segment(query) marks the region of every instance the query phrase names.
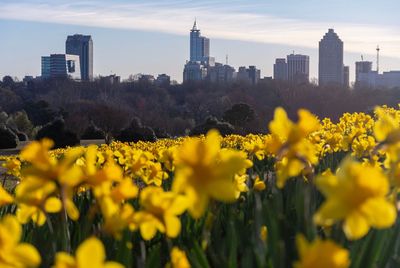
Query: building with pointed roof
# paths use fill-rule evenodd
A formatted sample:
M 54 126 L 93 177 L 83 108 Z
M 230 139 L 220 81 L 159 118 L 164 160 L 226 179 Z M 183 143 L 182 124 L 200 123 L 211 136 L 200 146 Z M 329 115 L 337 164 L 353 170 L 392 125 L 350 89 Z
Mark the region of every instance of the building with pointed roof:
M 338 84 L 343 85 L 344 81 L 344 75 L 343 52 L 343 43 L 339 36 L 335 33 L 333 29 L 329 29 L 319 43 L 319 85 L 334 84 Z

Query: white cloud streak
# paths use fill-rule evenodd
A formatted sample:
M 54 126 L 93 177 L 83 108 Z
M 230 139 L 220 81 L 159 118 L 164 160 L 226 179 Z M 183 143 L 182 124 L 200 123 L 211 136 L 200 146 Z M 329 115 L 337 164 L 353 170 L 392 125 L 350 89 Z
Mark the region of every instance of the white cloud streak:
M 109 28 L 141 30 L 168 33 L 186 36 L 196 16 L 203 34 L 211 38 L 229 39 L 262 43 L 278 44 L 316 48 L 319 41 L 328 28 L 333 27 L 345 43 L 345 51 L 363 54 L 373 54 L 378 43 L 381 47 L 382 55 L 394 58 L 400 58 L 400 29 L 396 27 L 360 24 L 353 24 L 333 22 L 316 22 L 284 18 L 277 16 L 242 12 L 234 5 L 223 6 L 214 4 L 210 1 L 199 5 L 194 5 L 186 1 L 176 1 L 152 2 L 147 1 L 133 3 L 88 1 L 84 2 L 66 2 L 54 1 L 47 3 L 42 2 L 8 3 L 0 5 L 0 19 L 7 19 L 66 24 Z

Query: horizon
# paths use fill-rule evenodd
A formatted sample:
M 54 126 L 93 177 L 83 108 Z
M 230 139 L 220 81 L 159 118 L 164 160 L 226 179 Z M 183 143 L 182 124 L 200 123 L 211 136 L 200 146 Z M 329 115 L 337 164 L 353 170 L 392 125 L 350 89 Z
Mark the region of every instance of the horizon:
M 344 64 L 350 66 L 350 81 L 354 81 L 354 63 L 364 56 L 364 60 L 371 61 L 376 69 L 376 45 L 381 47 L 380 71 L 400 70 L 400 22 L 396 19 L 395 8 L 400 4 L 392 0 L 381 1 L 380 8 L 384 9 L 385 19 L 373 16 L 376 11 L 373 1 L 363 1 L 363 13 L 355 3 L 347 3 L 343 0 L 331 1 L 321 4 L 314 0 L 307 1 L 301 7 L 278 3 L 263 3 L 257 0 L 250 4 L 243 1 L 170 1 L 166 3 L 160 0 L 151 2 L 118 0 L 111 3 L 100 1 L 51 1 L 33 0 L 15 1 L 5 0 L 0 9 L 0 30 L 5 38 L 0 44 L 0 77 L 7 75 L 21 79 L 26 75 L 40 76 L 40 57 L 55 53 L 65 53 L 65 41 L 68 35 L 77 33 L 91 35 L 93 39 L 94 49 L 94 76 L 115 73 L 125 79 L 131 74 L 141 73 L 155 75 L 165 73 L 175 80 L 182 82 L 183 67 L 189 56 L 189 32 L 195 18 L 203 36 L 210 38 L 211 46 L 211 56 L 215 56 L 217 62 L 225 63 L 225 57 L 229 54 L 229 64 L 237 70 L 239 66 L 256 65 L 262 76 L 272 76 L 272 68 L 276 58 L 282 58 L 292 53 L 310 55 L 310 79 L 318 77 L 318 43 L 329 28 L 333 28 L 345 44 Z

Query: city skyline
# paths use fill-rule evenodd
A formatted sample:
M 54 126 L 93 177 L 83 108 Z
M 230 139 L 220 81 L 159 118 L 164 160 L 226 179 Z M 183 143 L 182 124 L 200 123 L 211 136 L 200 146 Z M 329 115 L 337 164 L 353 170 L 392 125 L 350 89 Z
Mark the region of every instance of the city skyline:
M 113 72 L 125 78 L 130 74 L 142 72 L 152 74 L 167 73 L 180 82 L 182 66 L 189 55 L 187 35 L 196 14 L 198 23 L 204 35 L 212 39 L 211 54 L 220 62 L 225 62 L 225 55 L 229 54 L 229 64 L 237 68 L 241 66 L 256 65 L 262 72 L 262 76 L 272 76 L 272 67 L 276 57 L 289 54 L 294 50 L 298 54 L 310 55 L 310 78 L 316 78 L 318 74 L 318 42 L 326 31 L 332 25 L 345 44 L 344 64 L 351 67 L 351 81 L 354 81 L 354 62 L 359 61 L 362 53 L 366 60 L 373 61 L 375 66 L 375 48 L 378 43 L 381 47 L 381 71 L 400 69 L 400 46 L 398 22 L 393 20 L 389 7 L 397 4 L 392 1 L 384 1 L 388 10 L 382 23 L 361 19 L 357 25 L 354 18 L 340 14 L 338 22 L 334 23 L 317 20 L 312 25 L 312 19 L 295 17 L 288 6 L 288 13 L 279 13 L 292 18 L 267 18 L 271 13 L 278 12 L 282 5 L 263 4 L 256 0 L 253 5 L 245 5 L 243 1 L 233 1 L 231 5 L 224 1 L 211 2 L 201 0 L 198 5 L 191 1 L 174 1 L 170 6 L 163 4 L 149 18 L 145 12 L 140 16 L 134 13 L 130 16 L 136 20 L 140 17 L 142 22 L 148 20 L 148 29 L 142 25 L 135 28 L 125 24 L 127 16 L 117 12 L 113 20 L 109 16 L 102 19 L 110 25 L 99 25 L 94 22 L 88 26 L 90 15 L 84 20 L 80 20 L 83 10 L 91 10 L 98 15 L 117 10 L 121 7 L 123 1 L 115 1 L 119 4 L 103 5 L 103 13 L 97 10 L 99 1 L 87 1 L 78 6 L 78 1 L 73 0 L 68 4 L 64 1 L 54 1 L 53 16 L 45 16 L 41 19 L 35 18 L 33 8 L 39 6 L 44 14 L 50 12 L 46 1 L 5 1 L 0 8 L 0 30 L 5 38 L 0 47 L 0 56 L 3 62 L 0 66 L 0 76 L 9 75 L 21 77 L 25 75 L 40 75 L 40 55 L 63 52 L 62 47 L 65 36 L 77 33 L 92 35 L 95 48 L 94 71 L 95 75 L 107 75 Z M 166 10 L 172 10 L 176 6 L 176 13 L 188 12 L 178 16 L 171 27 L 171 20 L 164 21 L 163 26 L 157 26 L 156 16 L 161 20 L 165 18 Z M 64 12 L 63 21 L 54 21 L 55 14 L 61 11 L 61 5 Z M 212 16 L 223 7 L 227 7 L 227 13 L 218 17 Z M 146 10 L 157 2 L 152 0 L 152 4 L 142 4 L 139 10 Z M 248 28 L 249 35 L 243 35 L 243 27 L 253 23 L 253 28 Z M 333 5 L 328 3 L 319 5 L 315 4 L 315 9 L 322 9 Z M 138 6 L 140 1 L 133 3 L 125 3 L 127 9 Z M 36 32 L 43 32 L 43 41 L 34 37 Z M 368 11 L 371 4 L 364 0 L 364 5 Z M 244 17 L 250 20 L 241 27 L 237 25 L 245 21 Z M 205 13 L 210 7 L 214 9 L 212 14 Z M 260 31 L 262 22 L 269 26 Z M 27 11 L 32 11 L 25 18 L 21 18 Z M 285 35 L 290 38 L 290 42 L 281 38 Z M 353 4 L 349 4 L 349 9 L 355 11 Z M 17 6 L 21 12 L 19 16 L 15 10 Z M 164 26 L 169 27 L 170 31 L 163 31 Z M 121 26 L 115 25 L 119 17 Z M 158 43 L 163 49 L 155 49 Z M 118 43 L 118 52 L 113 54 Z M 277 35 L 277 28 L 283 33 Z M 258 13 L 254 11 L 254 7 L 258 7 Z M 13 53 L 5 52 L 11 48 Z M 268 7 L 268 12 L 261 14 Z M 371 18 L 367 11 L 365 16 Z M 35 62 L 31 62 L 33 58 L 37 58 Z M 335 20 L 328 16 L 328 20 Z M 240 6 L 242 11 L 237 11 Z M 21 54 L 16 55 L 19 50 Z

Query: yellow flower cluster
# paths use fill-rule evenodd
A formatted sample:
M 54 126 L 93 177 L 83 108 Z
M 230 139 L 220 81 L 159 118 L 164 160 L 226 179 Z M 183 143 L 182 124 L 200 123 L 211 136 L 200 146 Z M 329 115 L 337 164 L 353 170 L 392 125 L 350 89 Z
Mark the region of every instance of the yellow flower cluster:
M 17 207 L 16 217 L 5 216 L 0 224 L 1 238 L 11 242 L 1 252 L 0 265 L 15 261 L 22 246 L 30 255 L 26 260 L 36 267 L 40 262 L 40 257 L 34 249 L 25 244 L 19 244 L 20 225 L 31 221 L 40 226 L 46 223 L 51 213 L 58 213 L 74 221 L 78 220 L 81 212 L 74 201 L 76 196 L 89 195 L 95 199 L 95 212 L 102 216 L 101 230 L 119 239 L 123 230 L 138 231 L 144 240 L 150 240 L 160 233 L 169 238 L 177 238 L 181 231 L 181 216 L 186 212 L 194 219 L 202 218 L 210 206 L 210 202 L 233 203 L 246 192 L 263 191 L 274 184 L 279 189 L 285 187 L 291 177 L 305 176 L 307 183 L 314 183 L 326 199 L 314 215 L 314 222 L 323 229 L 334 224 L 340 224 L 348 239 L 353 240 L 363 238 L 371 228 L 388 228 L 394 224 L 397 214 L 395 194 L 400 184 L 400 111 L 383 106 L 376 108 L 374 116 L 362 113 L 344 114 L 336 124 L 329 119 L 320 120 L 307 110 L 299 110 L 297 122 L 291 121 L 283 108 L 277 108 L 273 120 L 269 125 L 270 134 L 241 136 L 235 135 L 223 137 L 214 129 L 205 136 L 170 139 L 163 139 L 153 143 L 143 142 L 131 144 L 116 142 L 109 145 L 70 148 L 51 151 L 52 141 L 46 139 L 29 143 L 18 156 L 5 158 L 4 166 L 10 176 L 18 177 L 19 182 L 13 195 L 0 186 L 0 206 L 14 203 Z M 296 262 L 295 267 L 314 267 L 318 263 L 320 267 L 348 267 L 350 262 L 347 251 L 327 239 L 309 243 L 301 236 L 298 240 L 300 261 Z M 105 263 L 105 253 L 101 242 L 92 237 L 83 243 L 76 252 L 75 258 L 66 253 L 58 253 L 54 267 L 85 267 L 85 254 L 95 254 L 95 262 L 90 263 L 91 267 L 121 267 L 114 263 Z M 328 170 L 318 176 L 314 170 L 325 157 L 341 151 L 350 154 L 334 171 Z M 190 267 L 184 251 L 174 248 L 171 252 L 171 267 Z M 252 166 L 264 164 L 266 159 L 274 163 L 274 169 L 261 174 Z M 266 242 L 267 230 L 265 225 L 261 231 L 261 239 Z M 10 232 L 16 233 L 11 238 L 6 234 Z

